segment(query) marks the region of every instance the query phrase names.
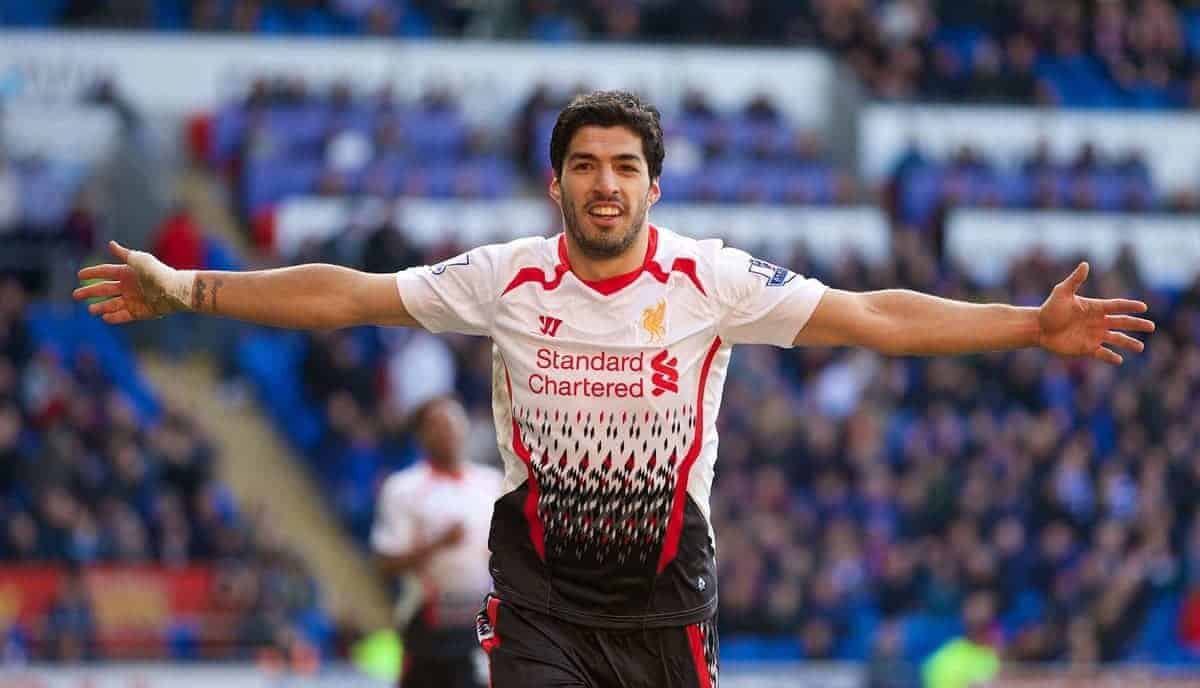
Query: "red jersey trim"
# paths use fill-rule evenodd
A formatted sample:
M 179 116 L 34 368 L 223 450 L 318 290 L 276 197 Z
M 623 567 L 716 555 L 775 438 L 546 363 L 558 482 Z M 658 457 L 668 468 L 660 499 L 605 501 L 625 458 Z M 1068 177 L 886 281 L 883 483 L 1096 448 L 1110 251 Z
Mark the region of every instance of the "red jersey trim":
M 648 227 L 648 242 L 643 264 L 631 272 L 601 280 L 587 280 L 575 275 L 580 282 L 603 295 L 611 295 L 630 285 L 644 273 L 648 273 L 661 283 L 665 284 L 672 272 L 678 272 L 688 277 L 701 294 L 708 295 L 698 277 L 695 259 L 679 257 L 674 260 L 669 271 L 663 269 L 662 265 L 655 260 L 658 244 L 658 229 L 651 223 Z M 544 270 L 536 267 L 521 268 L 502 292 L 502 296 L 517 287 L 530 282 L 540 284 L 544 290 L 551 291 L 560 286 L 563 276 L 572 271 L 567 250 L 565 233 L 559 236 L 557 248 L 558 262 L 554 268 L 554 275 L 548 279 Z
M 529 267 L 521 268 L 502 292 L 502 296 L 519 286 L 531 282 L 540 284 L 544 290 L 551 291 L 556 290 L 561 283 L 563 275 L 569 271 L 569 267 L 561 263 L 555 266 L 555 275 L 551 278 L 547 278 L 545 272 L 539 267 Z
M 510 412 L 512 423 L 512 446 L 514 451 L 527 467 L 527 477 L 528 491 L 524 511 L 528 526 L 531 541 L 540 560 L 545 563 L 545 530 L 538 513 L 539 488 L 533 465 L 532 457 L 522 440 L 520 427 L 517 421 L 513 399 L 510 374 L 505 364 L 505 374 L 510 406 Z
M 680 468 L 667 529 L 656 573 L 661 574 L 676 556 L 682 528 L 690 470 L 700 454 L 703 437 L 704 419 L 704 396 L 712 362 L 723 341 L 718 336 L 709 348 L 702 366 L 698 388 L 696 407 L 696 429 L 692 444 Z

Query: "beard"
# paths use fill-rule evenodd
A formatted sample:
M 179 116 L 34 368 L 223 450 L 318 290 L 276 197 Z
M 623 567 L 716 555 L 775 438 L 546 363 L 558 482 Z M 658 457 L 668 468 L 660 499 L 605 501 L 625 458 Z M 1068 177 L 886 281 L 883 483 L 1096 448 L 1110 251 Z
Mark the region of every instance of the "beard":
M 648 206 L 646 198 L 641 203 L 625 208 L 631 221 L 623 227 L 614 227 L 606 232 L 585 228 L 575 203 L 570 201 L 562 203 L 562 212 L 566 232 L 585 255 L 594 259 L 610 259 L 623 255 L 637 240 L 646 222 Z

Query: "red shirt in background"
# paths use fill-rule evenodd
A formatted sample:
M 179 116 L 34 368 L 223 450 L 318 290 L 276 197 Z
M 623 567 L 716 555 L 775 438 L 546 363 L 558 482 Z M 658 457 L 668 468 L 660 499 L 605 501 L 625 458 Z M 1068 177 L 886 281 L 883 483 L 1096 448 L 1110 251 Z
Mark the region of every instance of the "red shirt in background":
M 204 250 L 202 233 L 198 225 L 189 213 L 181 210 L 176 212 L 166 219 L 159 228 L 154 239 L 153 252 L 161 261 L 175 269 L 201 269 L 204 265 Z

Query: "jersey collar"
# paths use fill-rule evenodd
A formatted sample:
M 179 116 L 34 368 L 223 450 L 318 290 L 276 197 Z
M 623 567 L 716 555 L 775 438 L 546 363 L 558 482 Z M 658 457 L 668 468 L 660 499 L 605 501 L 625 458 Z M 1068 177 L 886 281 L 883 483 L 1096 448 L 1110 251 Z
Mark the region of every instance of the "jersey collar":
M 456 470 L 452 470 L 441 467 L 437 465 L 432 461 L 426 459 L 426 464 L 432 475 L 436 478 L 446 479 L 457 482 L 462 480 L 465 476 L 465 467 L 461 466 Z
M 568 255 L 565 233 L 559 235 L 558 248 L 558 253 L 560 264 L 573 273 L 579 281 L 594 290 L 604 295 L 610 295 L 633 283 L 650 265 L 653 261 L 657 250 L 658 238 L 658 229 L 652 224 L 647 224 L 648 238 L 646 253 L 642 265 L 630 272 L 601 280 L 585 280 L 572 270 Z

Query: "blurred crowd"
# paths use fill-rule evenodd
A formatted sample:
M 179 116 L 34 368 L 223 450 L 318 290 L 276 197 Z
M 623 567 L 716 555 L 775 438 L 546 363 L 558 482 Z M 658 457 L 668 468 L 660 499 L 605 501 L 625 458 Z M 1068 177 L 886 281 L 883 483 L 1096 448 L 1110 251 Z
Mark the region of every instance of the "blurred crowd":
M 1127 255 L 1099 276 L 1088 293 L 1146 297 L 1160 326 L 1143 356 L 1130 357 L 1122 369 L 1052 358 L 1034 350 L 950 359 L 884 359 L 858 352 L 748 350 L 736 359 L 726 394 L 721 456 L 713 502 L 722 566 L 722 626 L 729 632 L 792 633 L 807 658 L 862 656 L 872 648 L 859 644 L 883 633 L 899 633 L 901 651 L 916 659 L 960 627 L 964 601 L 983 592 L 993 636 L 1011 658 L 1027 661 L 1175 660 L 1190 656 L 1178 641 L 1177 618 L 1156 618 L 1196 584 L 1200 520 L 1196 520 L 1198 479 L 1196 399 L 1200 385 L 1200 279 L 1183 295 L 1149 292 Z M 849 260 L 831 270 L 809 269 L 838 287 L 861 289 L 905 286 L 955 297 L 1037 305 L 1071 266 L 1036 254 L 1014 266 L 1003 288 L 980 288 L 950 265 L 940 265 L 917 235 L 898 234 L 893 257 L 880 268 Z
M 1032 0 L 992 0 L 965 3 L 952 0 L 813 0 L 809 2 L 723 2 L 685 3 L 674 1 L 564 3 L 551 0 L 523 1 L 521 15 L 530 37 L 542 39 L 660 40 L 781 45 L 816 45 L 844 58 L 876 96 L 883 99 L 1146 108 L 1197 107 L 1200 101 L 1200 6 L 1192 0 L 1071 0 L 1049 3 Z
M 262 78 L 253 83 L 244 97 L 225 104 L 197 127 L 192 143 L 196 156 L 216 167 L 230 180 L 245 217 L 256 218 L 288 197 L 302 195 L 495 199 L 542 187 L 551 174 L 546 153 L 556 115 L 571 94 L 541 86 L 530 93 L 513 118 L 482 128 L 469 124 L 456 97 L 448 91 L 433 89 L 414 102 L 400 101 L 388 87 L 370 94 L 357 93 L 348 82 L 336 82 L 325 88 L 312 87 L 298 79 Z M 671 152 L 664 171 L 664 187 L 668 201 L 791 203 L 817 205 L 846 204 L 859 196 L 851 172 L 834 165 L 819 131 L 792 123 L 767 95 L 760 95 L 729 111 L 718 110 L 700 91 L 690 91 L 676 104 L 664 104 L 664 134 Z
M 252 216 L 292 195 L 408 195 L 437 197 L 498 198 L 518 190 L 519 179 L 499 128 L 485 131 L 469 126 L 456 100 L 447 91 L 431 90 L 416 102 L 401 102 L 388 88 L 364 98 L 347 82 L 336 82 L 327 89 L 309 88 L 301 79 L 257 79 L 244 98 L 224 105 L 201 126 L 193 144 L 196 154 L 226 173 L 237 190 L 237 201 L 246 216 Z
M 90 566 L 150 566 L 170 570 L 198 563 L 212 563 L 217 569 L 213 603 L 196 622 L 173 626 L 161 646 L 132 649 L 136 656 L 233 657 L 304 643 L 315 652 L 328 651 L 332 631 L 320 608 L 316 582 L 300 561 L 280 545 L 272 525 L 241 509 L 230 492 L 214 475 L 214 448 L 210 438 L 190 416 L 172 408 L 158 411 L 141 406 L 104 370 L 98 350 L 85 342 L 66 342 L 34 336 L 26 288 L 17 279 L 0 276 L 0 523 L 0 565 L 62 565 L 66 573 L 49 616 L 26 627 L 6 614 L 0 621 L 0 634 L 7 659 L 92 659 L 104 656 L 91 586 L 84 584 Z
M 294 196 L 366 196 L 385 199 L 400 196 L 463 199 L 498 199 L 522 193 L 539 193 L 551 174 L 546 153 L 556 115 L 570 94 L 543 86 L 533 90 L 511 119 L 482 130 L 468 124 L 453 93 L 433 90 L 415 102 L 398 102 L 390 90 L 358 95 L 348 83 L 336 82 L 326 90 L 314 88 L 297 79 L 265 78 L 256 82 L 244 98 L 228 103 L 207 120 L 193 141 L 196 155 L 223 173 L 233 186 L 245 218 L 268 237 L 275 207 Z M 1157 184 L 1144 156 L 1134 148 L 1108 155 L 1094 142 L 1086 142 L 1070 157 L 1055 156 L 1044 139 L 1009 165 L 968 146 L 941 157 L 914 146 L 896 160 L 882 199 L 894 220 L 908 226 L 936 229 L 955 207 L 1021 208 L 1127 212 L 1193 212 L 1200 207 L 1200 191 L 1190 188 L 1168 190 Z M 662 178 L 664 201 L 809 205 L 845 205 L 872 200 L 872 190 L 861 188 L 850 169 L 835 162 L 819 131 L 794 124 L 766 94 L 753 97 L 737 108 L 719 109 L 700 91 L 692 90 L 675 103 L 662 103 L 664 136 L 669 151 Z
M 197 0 L 58 0 L 42 3 L 0 0 L 0 23 L 23 25 L 55 24 L 172 30 L 260 32 L 278 34 L 518 37 L 544 41 L 580 40 L 720 43 L 821 46 L 844 58 L 877 96 L 884 99 L 1152 108 L 1199 107 L 1200 101 L 1200 5 L 1194 0 L 990 0 L 963 3 L 952 0 L 826 0 L 757 2 L 713 0 L 698 3 L 675 0 L 523 0 L 475 2 L 456 0 Z
M 914 147 L 905 152 L 896 162 L 886 186 L 885 205 L 894 219 L 903 225 L 929 230 L 939 230 L 949 212 L 958 207 L 1008 208 L 1094 212 L 1154 212 L 1193 213 L 1200 209 L 1200 187 L 1166 190 L 1157 185 L 1143 156 L 1133 149 L 1119 156 L 1104 156 L 1092 142 L 1084 143 L 1071 158 L 1054 156 L 1044 138 L 1016 164 L 1005 165 L 966 145 L 945 158 L 940 158 Z

